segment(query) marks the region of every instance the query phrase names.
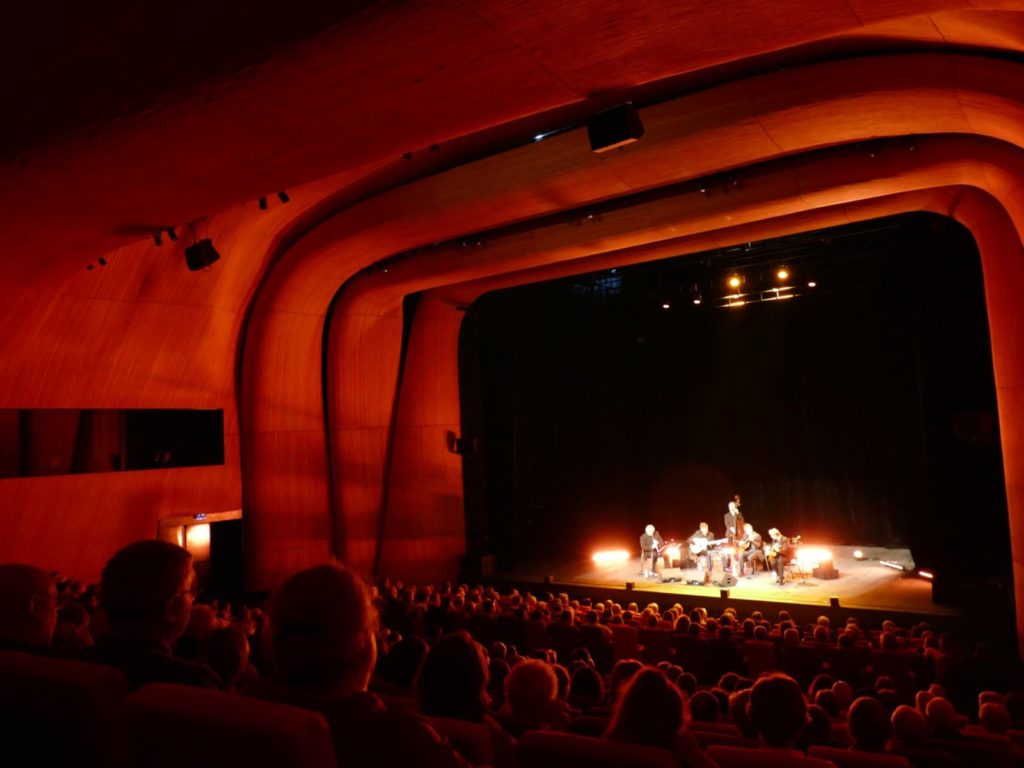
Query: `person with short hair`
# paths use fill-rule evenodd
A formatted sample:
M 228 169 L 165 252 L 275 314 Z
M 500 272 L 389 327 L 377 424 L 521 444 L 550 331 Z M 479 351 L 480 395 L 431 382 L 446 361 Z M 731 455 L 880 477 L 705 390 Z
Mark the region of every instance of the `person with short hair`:
M 0 565 L 0 650 L 44 654 L 50 653 L 58 614 L 58 595 L 55 577 L 41 568 L 27 564 L 7 563 Z
M 764 745 L 769 748 L 794 751 L 794 756 L 804 756 L 793 748 L 797 737 L 806 722 L 806 703 L 799 685 L 789 676 L 777 672 L 762 677 L 756 682 L 751 690 L 748 706 L 748 715 Z
M 880 753 L 885 751 L 892 734 L 892 728 L 890 716 L 887 710 L 877 699 L 866 696 L 862 696 L 855 700 L 848 711 L 848 727 L 853 742 L 852 748 L 859 751 Z
M 641 558 L 641 575 L 645 578 L 656 576 L 658 572 L 657 565 L 663 540 L 653 524 L 647 524 L 640 538 Z
M 329 725 L 339 765 L 353 768 L 413 765 L 435 768 L 464 768 L 466 762 L 421 718 L 406 712 L 388 710 L 379 697 L 367 691 L 376 660 L 377 613 L 371 602 L 369 590 L 362 580 L 341 564 L 333 563 L 308 568 L 291 576 L 273 593 L 271 618 L 275 665 L 272 676 L 241 692 L 245 695 L 298 706 L 321 713 Z
M 208 666 L 175 658 L 171 650 L 188 625 L 196 592 L 196 578 L 191 554 L 182 547 L 161 540 L 143 540 L 127 545 L 112 556 L 102 571 L 100 587 L 100 603 L 109 628 L 105 636 L 87 652 L 86 659 L 118 668 L 124 673 L 132 690 L 151 683 L 170 683 L 209 688 L 223 688 L 223 683 Z

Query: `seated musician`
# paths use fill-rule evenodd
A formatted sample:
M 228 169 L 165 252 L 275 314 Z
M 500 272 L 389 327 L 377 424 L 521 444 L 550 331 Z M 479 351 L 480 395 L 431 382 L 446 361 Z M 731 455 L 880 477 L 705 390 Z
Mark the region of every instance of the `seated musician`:
M 704 570 L 704 579 L 705 583 L 710 581 L 712 566 L 708 544 L 713 539 L 713 535 L 709 530 L 709 525 L 705 522 L 701 522 L 698 530 L 691 535 L 687 540 L 691 554 L 697 560 L 698 568 Z
M 763 537 L 754 530 L 752 524 L 746 523 L 743 527 L 743 537 L 738 543 L 741 575 L 745 571 L 748 577 L 753 577 L 755 570 L 754 561 L 760 561 L 767 570 L 767 563 L 763 549 Z
M 640 535 L 641 559 L 641 575 L 646 578 L 657 574 L 657 561 L 660 554 L 660 549 L 663 541 L 661 536 L 652 524 L 648 524 L 645 528 L 644 534 Z
M 766 548 L 766 554 L 768 559 L 769 567 L 775 572 L 775 582 L 781 585 L 784 581 L 784 570 L 786 565 L 795 558 L 795 548 L 790 538 L 786 537 L 775 527 L 768 530 L 772 541 Z

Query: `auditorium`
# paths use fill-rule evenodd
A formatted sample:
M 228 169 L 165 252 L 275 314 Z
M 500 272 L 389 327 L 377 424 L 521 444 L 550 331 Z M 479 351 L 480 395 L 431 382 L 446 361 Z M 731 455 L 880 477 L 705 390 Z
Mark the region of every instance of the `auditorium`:
M 1024 764 L 1024 387 L 1024 0 L 735 0 L 731 2 L 474 0 L 13 4 L 0 31 L 5 108 L 0 138 L 0 700 L 1 759 L 9 764 L 356 766 L 749 766 L 941 768 Z

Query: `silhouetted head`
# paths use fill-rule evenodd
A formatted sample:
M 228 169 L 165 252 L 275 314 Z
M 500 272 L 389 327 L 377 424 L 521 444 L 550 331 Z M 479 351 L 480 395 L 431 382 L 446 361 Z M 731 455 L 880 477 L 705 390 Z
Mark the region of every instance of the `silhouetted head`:
M 57 618 L 57 589 L 54 576 L 40 568 L 25 564 L 1 564 L 0 569 L 0 640 L 37 647 L 47 647 L 51 645 Z

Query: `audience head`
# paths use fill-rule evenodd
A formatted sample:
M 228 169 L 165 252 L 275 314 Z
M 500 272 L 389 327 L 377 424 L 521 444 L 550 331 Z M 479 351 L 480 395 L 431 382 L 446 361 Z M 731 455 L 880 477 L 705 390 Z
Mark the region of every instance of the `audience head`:
M 961 721 L 952 704 L 944 698 L 933 698 L 927 705 L 925 715 L 931 733 L 936 736 L 947 736 L 959 731 Z
M 604 695 L 604 688 L 602 678 L 596 670 L 589 666 L 581 666 L 574 671 L 570 680 L 569 693 L 569 701 L 572 706 L 583 709 L 587 709 L 599 705 Z
M 513 666 L 505 682 L 505 697 L 507 705 L 515 715 L 528 719 L 543 718 L 557 699 L 558 689 L 558 678 L 551 666 L 544 661 L 529 659 Z
M 130 544 L 118 551 L 106 564 L 101 575 L 100 600 L 112 633 L 161 643 L 170 648 L 189 623 L 195 594 L 196 582 L 191 555 L 182 547 L 161 540 L 145 540 Z
M 865 696 L 855 700 L 849 709 L 848 718 L 848 724 L 854 748 L 861 751 L 876 752 L 883 752 L 893 732 L 889 714 L 885 707 L 876 699 Z
M 414 637 L 404 637 L 391 646 L 381 663 L 381 677 L 396 687 L 400 691 L 408 691 L 413 687 L 417 675 L 428 651 L 428 644 L 420 638 Z
M 643 668 L 643 664 L 639 661 L 635 659 L 623 659 L 616 662 L 612 670 L 609 681 L 609 699 L 613 702 L 617 699 L 623 686 L 638 672 Z
M 922 715 L 926 715 L 926 710 L 928 703 L 936 697 L 929 690 L 919 690 L 915 695 L 915 705 L 917 709 Z
M 92 645 L 93 641 L 90 630 L 91 616 L 84 606 L 78 602 L 69 602 L 60 608 L 57 614 L 57 622 L 53 636 L 53 644 L 55 648 L 64 653 L 75 654 Z
M 901 743 L 910 746 L 919 745 L 928 735 L 928 727 L 925 719 L 921 712 L 909 705 L 901 705 L 896 708 L 891 717 L 892 733 L 894 738 Z
M 690 697 L 694 695 L 698 688 L 698 682 L 696 677 L 691 673 L 683 671 L 678 677 L 676 681 L 677 685 L 683 693 Z
M 755 739 L 758 737 L 757 731 L 750 719 L 748 715 L 748 707 L 750 695 L 750 688 L 745 688 L 735 692 L 730 696 L 729 703 L 729 714 L 733 724 L 737 727 L 744 738 Z
M 51 645 L 57 620 L 57 588 L 54 576 L 40 568 L 23 564 L 1 564 L 0 569 L 0 640 L 22 646 L 43 648 Z
M 782 674 L 774 673 L 760 678 L 751 689 L 748 714 L 761 739 L 770 747 L 791 747 L 806 721 L 806 704 L 799 686 L 792 678 Z
M 807 708 L 807 722 L 800 736 L 801 744 L 812 745 L 825 745 L 830 743 L 831 735 L 831 724 L 828 715 L 824 709 L 814 704 L 810 704 Z
M 376 659 L 375 635 L 377 619 L 365 583 L 341 564 L 324 564 L 298 572 L 285 581 L 272 597 L 272 625 L 276 664 L 274 674 L 280 681 L 290 685 L 313 688 L 323 688 L 347 694 L 365 691 Z
M 1004 704 L 996 702 L 987 702 L 982 704 L 979 710 L 979 722 L 988 732 L 1001 735 L 1006 733 L 1012 726 L 1012 721 L 1009 712 Z
M 445 717 L 476 722 L 483 721 L 489 702 L 487 694 L 488 672 L 481 646 L 466 632 L 460 631 L 448 635 L 434 642 L 423 660 L 415 684 L 420 710 L 424 715 Z
M 240 627 L 230 626 L 213 630 L 201 641 L 200 660 L 216 672 L 219 678 L 231 689 L 241 681 L 249 663 L 250 649 L 247 635 Z
M 814 696 L 814 704 L 821 708 L 830 717 L 838 717 L 840 713 L 839 701 L 836 695 L 832 689 L 819 689 Z
M 683 723 L 684 705 L 683 696 L 675 686 L 671 684 L 660 670 L 648 667 L 638 671 L 626 685 L 614 709 L 606 735 L 608 739 L 669 749 L 674 748 L 677 734 Z
M 708 691 L 704 690 L 699 690 L 690 697 L 690 712 L 693 721 L 711 723 L 716 722 L 719 718 L 719 702 L 715 695 Z

